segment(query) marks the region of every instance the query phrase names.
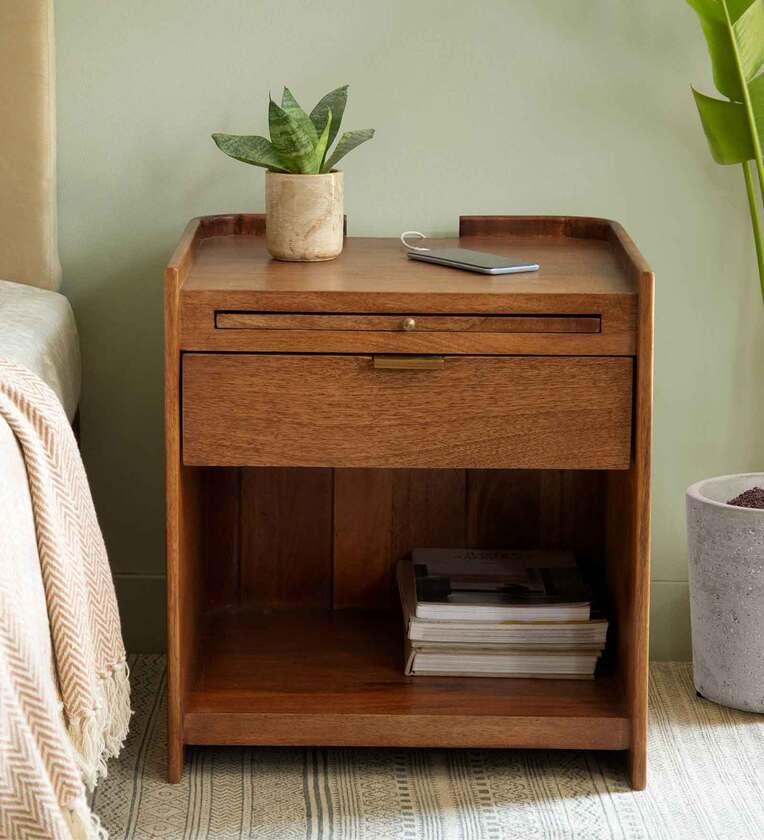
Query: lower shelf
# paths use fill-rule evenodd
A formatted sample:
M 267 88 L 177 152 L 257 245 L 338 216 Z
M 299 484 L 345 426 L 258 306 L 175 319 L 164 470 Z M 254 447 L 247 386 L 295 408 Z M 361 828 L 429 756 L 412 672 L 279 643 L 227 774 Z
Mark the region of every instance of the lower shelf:
M 217 614 L 198 641 L 197 672 L 185 701 L 184 740 L 188 744 L 445 747 L 493 747 L 623 749 L 629 747 L 629 723 L 618 678 L 607 676 L 585 681 L 430 677 L 404 677 L 402 629 L 399 615 L 358 611 L 260 613 L 251 611 Z

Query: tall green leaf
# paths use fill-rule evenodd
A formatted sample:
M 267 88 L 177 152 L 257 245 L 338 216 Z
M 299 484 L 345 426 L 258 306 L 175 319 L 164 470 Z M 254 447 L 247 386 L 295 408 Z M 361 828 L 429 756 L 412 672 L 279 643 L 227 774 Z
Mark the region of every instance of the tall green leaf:
M 744 103 L 718 99 L 701 93 L 693 88 L 693 93 L 707 139 L 713 156 L 716 162 L 723 165 L 736 164 L 754 160 L 755 156 L 754 144 Z M 757 131 L 760 143 L 764 143 L 764 75 L 757 78 L 750 86 L 751 99 L 754 104 Z
M 329 158 L 325 163 L 322 170 L 324 172 L 330 172 L 342 158 L 355 148 L 370 139 L 374 136 L 374 129 L 364 129 L 347 132 L 343 134 L 333 152 Z
M 327 121 L 327 114 L 331 111 L 332 119 L 332 125 L 328 141 L 328 146 L 332 145 L 339 131 L 347 102 L 348 90 L 348 85 L 344 85 L 325 95 L 316 105 L 310 113 L 310 118 L 314 125 L 318 134 L 322 132 Z
M 329 110 L 323 130 L 318 140 L 314 149 L 313 171 L 318 174 L 322 172 L 325 159 L 329 144 L 329 138 L 331 133 L 333 122 L 333 118 L 331 110 Z
M 315 144 L 311 136 L 290 113 L 283 109 L 271 99 L 269 103 L 269 121 L 271 141 L 278 155 L 287 165 L 289 171 L 299 174 L 314 174 L 314 152 Z
M 701 27 L 705 36 L 711 60 L 714 82 L 719 92 L 731 99 L 739 101 L 742 96 L 740 77 L 734 59 L 732 48 L 731 34 L 726 22 L 723 10 L 716 0 L 687 0 L 699 16 Z
M 274 171 L 285 172 L 287 167 L 279 157 L 270 141 L 260 136 L 244 136 L 216 133 L 211 136 L 219 149 L 232 158 L 245 163 L 270 169 Z
M 760 227 L 758 207 L 749 166 L 751 159 L 755 162 L 760 191 L 764 196 L 764 160 L 762 156 L 764 133 L 764 85 L 762 71 L 764 67 L 764 2 L 760 0 L 687 0 L 697 13 L 707 42 L 716 86 L 729 101 L 719 100 L 693 91 L 703 126 L 714 158 L 721 164 L 739 163 L 743 165 L 756 249 L 762 294 L 764 299 L 764 241 Z
M 304 111 L 288 88 L 284 87 L 282 95 L 281 108 L 292 117 L 295 121 L 310 137 L 314 144 L 318 141 L 319 132 L 309 116 Z
M 736 43 L 743 75 L 749 83 L 758 73 L 764 64 L 764 4 L 759 0 L 753 0 L 750 6 L 738 17 L 732 16 L 734 36 Z M 727 4 L 731 14 L 731 4 L 728 0 Z

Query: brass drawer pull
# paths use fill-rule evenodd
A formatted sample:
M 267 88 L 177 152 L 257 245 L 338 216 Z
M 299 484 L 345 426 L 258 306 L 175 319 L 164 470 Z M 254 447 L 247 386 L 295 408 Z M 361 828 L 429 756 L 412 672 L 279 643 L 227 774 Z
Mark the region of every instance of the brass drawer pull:
M 412 317 L 407 317 L 402 320 L 401 325 L 401 329 L 404 331 L 411 331 L 415 330 L 416 326 L 416 320 Z
M 444 367 L 445 361 L 443 357 L 439 356 L 424 355 L 420 356 L 389 356 L 382 355 L 378 356 L 373 356 L 373 368 L 379 370 L 438 370 Z

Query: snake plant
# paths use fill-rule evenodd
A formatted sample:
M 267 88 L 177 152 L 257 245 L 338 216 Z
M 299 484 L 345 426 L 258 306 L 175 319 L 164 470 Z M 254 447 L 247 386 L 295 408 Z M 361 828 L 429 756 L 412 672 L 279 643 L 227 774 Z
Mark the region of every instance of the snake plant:
M 289 89 L 284 88 L 280 106 L 269 97 L 268 113 L 270 137 L 233 135 L 217 133 L 212 135 L 213 140 L 224 153 L 237 160 L 276 172 L 299 174 L 317 174 L 330 172 L 345 155 L 374 135 L 374 128 L 344 132 L 332 152 L 329 151 L 339 131 L 347 101 L 348 89 L 346 85 L 327 93 L 308 114 L 302 109 Z
M 712 155 L 722 165 L 742 164 L 755 242 L 762 295 L 764 300 L 764 244 L 758 200 L 755 188 L 756 175 L 764 199 L 764 165 L 762 154 L 764 138 L 764 2 L 760 0 L 686 0 L 698 15 L 707 42 L 716 88 L 726 99 L 710 97 L 694 89 L 693 93 Z M 755 176 L 750 163 L 754 163 Z

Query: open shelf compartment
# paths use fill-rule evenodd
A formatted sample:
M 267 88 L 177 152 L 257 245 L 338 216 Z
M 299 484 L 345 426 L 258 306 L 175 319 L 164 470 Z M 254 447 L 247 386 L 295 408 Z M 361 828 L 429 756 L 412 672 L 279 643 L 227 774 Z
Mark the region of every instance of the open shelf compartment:
M 619 557 L 629 526 L 619 520 L 618 489 L 625 473 L 601 471 L 413 470 L 265 468 L 197 468 L 203 542 L 193 662 L 184 705 L 184 739 L 189 744 L 221 744 L 452 747 L 537 747 L 627 749 L 630 743 L 630 720 L 624 699 L 626 688 L 617 646 L 620 620 L 629 620 L 624 598 L 629 570 Z M 405 677 L 403 671 L 403 627 L 392 570 L 398 558 L 417 546 L 466 546 L 481 548 L 568 548 L 576 551 L 610 620 L 608 647 L 594 680 Z
M 440 747 L 534 747 L 554 745 L 571 748 L 624 749 L 629 745 L 629 729 L 621 688 L 615 675 L 588 680 L 500 679 L 403 676 L 401 618 L 393 612 L 357 611 L 289 611 L 270 613 L 248 610 L 220 613 L 210 621 L 208 634 L 201 641 L 201 656 L 186 707 L 185 726 L 187 743 L 298 745 Z

